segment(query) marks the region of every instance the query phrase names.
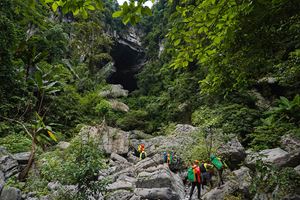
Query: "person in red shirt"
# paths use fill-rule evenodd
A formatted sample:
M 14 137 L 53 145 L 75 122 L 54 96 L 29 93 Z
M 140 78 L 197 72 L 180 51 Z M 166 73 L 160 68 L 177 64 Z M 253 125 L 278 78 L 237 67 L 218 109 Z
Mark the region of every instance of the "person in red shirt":
M 189 200 L 193 199 L 192 198 L 195 187 L 197 186 L 198 194 L 198 199 L 202 199 L 200 198 L 201 194 L 201 173 L 199 165 L 199 161 L 197 160 L 195 160 L 193 166 L 192 166 L 195 176 L 194 182 L 192 182 L 192 188 L 191 186 L 190 196 Z

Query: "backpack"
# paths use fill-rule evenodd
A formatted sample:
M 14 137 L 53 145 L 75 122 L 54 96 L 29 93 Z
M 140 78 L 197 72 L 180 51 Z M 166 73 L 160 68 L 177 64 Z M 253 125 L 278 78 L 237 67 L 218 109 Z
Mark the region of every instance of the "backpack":
M 200 166 L 201 173 L 205 173 L 206 171 L 206 169 L 203 162 Z
M 194 171 L 191 166 L 188 170 L 187 177 L 188 175 L 188 179 L 190 182 L 194 182 L 195 180 L 195 176 Z
M 145 159 L 146 157 L 146 156 L 145 152 L 142 152 L 141 155 L 141 159 Z
M 167 163 L 168 157 L 166 152 L 164 152 L 163 157 L 164 163 Z
M 223 168 L 223 164 L 222 163 L 218 158 L 214 157 L 211 161 L 214 166 L 219 170 Z
M 168 156 L 169 165 L 170 164 L 172 164 L 173 157 L 173 153 L 169 153 Z

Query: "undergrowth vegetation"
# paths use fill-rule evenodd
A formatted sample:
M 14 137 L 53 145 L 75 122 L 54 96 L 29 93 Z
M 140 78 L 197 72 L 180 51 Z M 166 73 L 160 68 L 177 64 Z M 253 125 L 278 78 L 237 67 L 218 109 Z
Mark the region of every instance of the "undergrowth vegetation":
M 109 180 L 98 181 L 98 171 L 107 167 L 105 161 L 105 157 L 102 151 L 98 149 L 99 145 L 98 140 L 90 139 L 84 140 L 80 137 L 75 137 L 71 142 L 71 144 L 68 148 L 63 150 L 58 148 L 38 155 L 35 168 L 30 173 L 28 179 L 25 183 L 20 183 L 15 178 L 11 178 L 8 182 L 8 184 L 19 188 L 25 192 L 36 192 L 39 197 L 51 193 L 47 183 L 59 184 L 57 188 L 65 191 L 59 191 L 57 199 L 61 199 L 67 192 L 69 195 L 68 199 L 85 199 L 90 195 L 96 195 L 104 191 L 105 186 Z M 75 187 L 68 192 L 68 188 L 61 187 L 61 184 L 66 186 L 71 185 Z

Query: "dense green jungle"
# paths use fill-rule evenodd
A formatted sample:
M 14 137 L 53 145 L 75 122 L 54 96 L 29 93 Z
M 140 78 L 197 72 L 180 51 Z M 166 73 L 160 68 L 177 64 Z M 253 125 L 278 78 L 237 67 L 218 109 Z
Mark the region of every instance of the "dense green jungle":
M 213 153 L 221 156 L 228 165 L 225 175 L 225 184 L 220 188 L 204 188 L 202 199 L 224 199 L 228 200 L 249 199 L 257 200 L 280 199 L 300 199 L 300 0 L 130 0 L 121 5 L 115 0 L 0 0 L 0 200 L 72 200 L 99 199 L 118 200 L 161 199 L 182 200 L 189 199 L 181 178 L 188 163 L 194 160 L 208 160 Z M 164 151 L 176 152 L 181 161 L 176 171 L 158 164 Z M 149 156 L 141 161 L 134 153 L 139 143 L 144 143 Z M 152 7 L 145 6 L 145 2 L 152 3 Z M 153 173 L 149 167 L 157 167 Z

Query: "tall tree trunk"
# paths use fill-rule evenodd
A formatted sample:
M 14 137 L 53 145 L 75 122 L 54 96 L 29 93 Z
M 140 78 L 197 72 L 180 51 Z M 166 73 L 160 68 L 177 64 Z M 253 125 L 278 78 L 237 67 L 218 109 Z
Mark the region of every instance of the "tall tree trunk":
M 19 175 L 18 178 L 20 181 L 24 181 L 26 178 L 30 169 L 31 169 L 31 167 L 34 161 L 34 159 L 36 148 L 35 133 L 34 136 L 32 140 L 32 145 L 31 152 L 28 163 L 26 166 Z

